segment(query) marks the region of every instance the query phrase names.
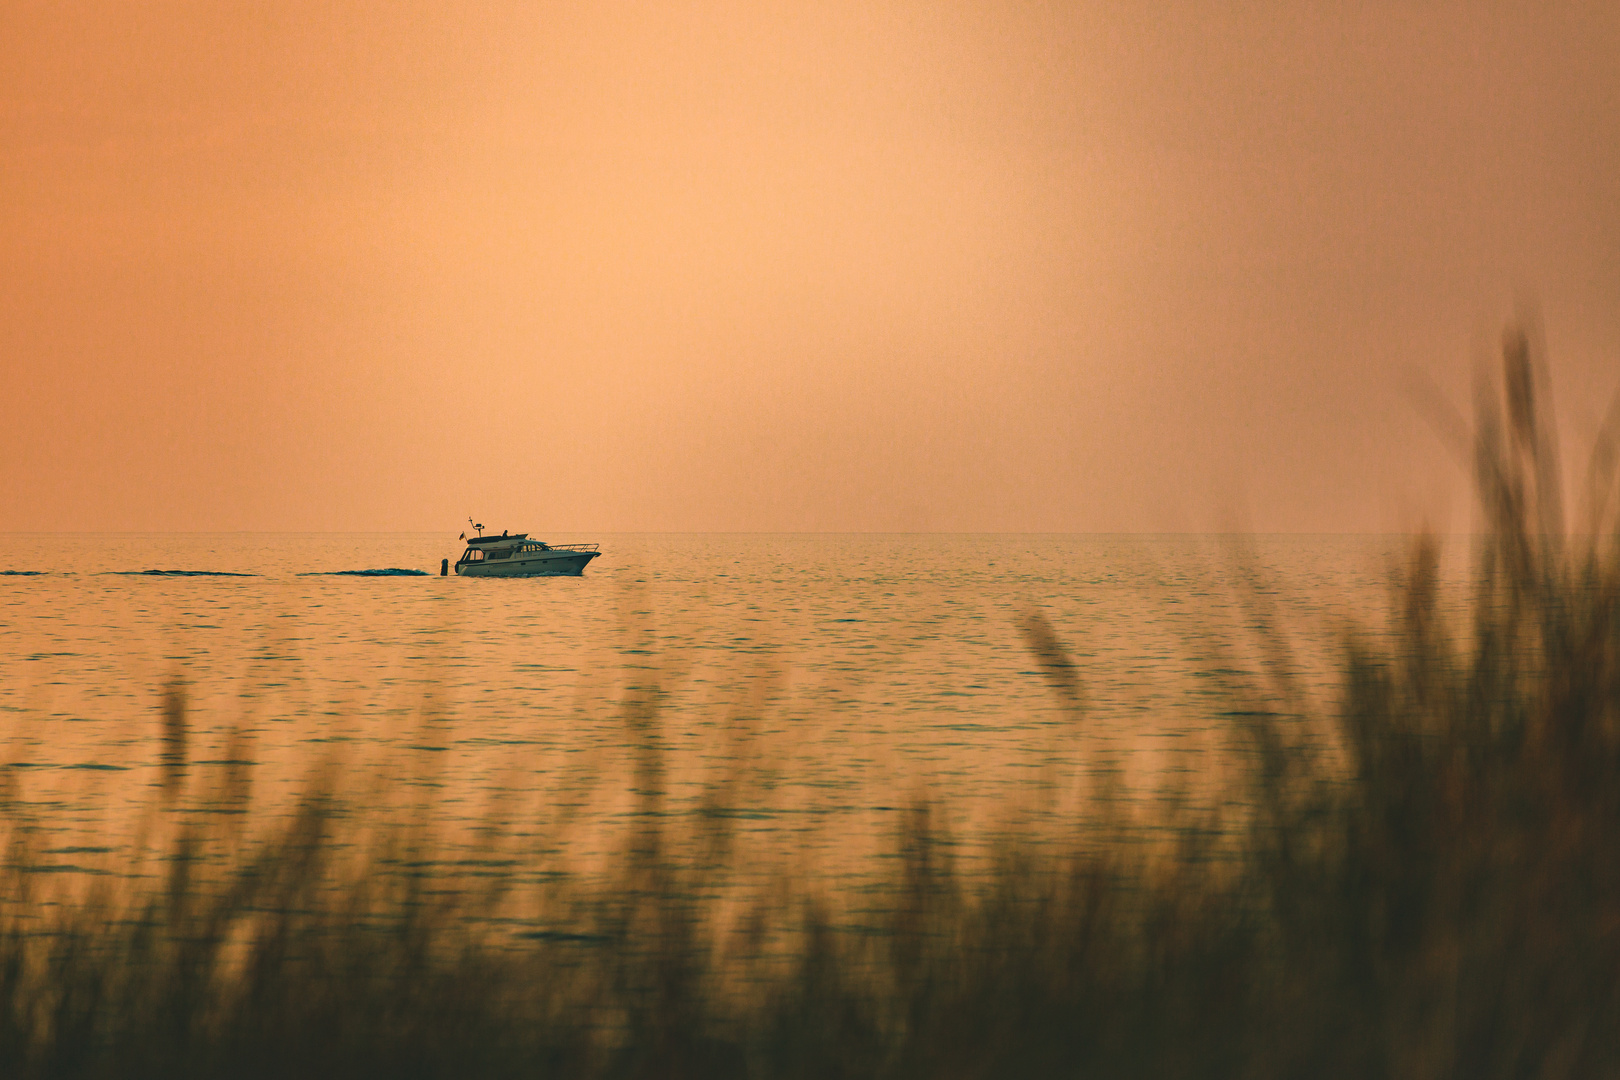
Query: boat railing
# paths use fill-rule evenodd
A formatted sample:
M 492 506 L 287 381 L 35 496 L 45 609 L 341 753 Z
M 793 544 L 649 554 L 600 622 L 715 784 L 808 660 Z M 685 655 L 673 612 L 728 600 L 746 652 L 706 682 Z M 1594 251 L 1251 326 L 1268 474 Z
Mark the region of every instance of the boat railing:
M 551 550 L 558 551 L 586 551 L 595 552 L 599 551 L 599 544 L 593 543 L 582 543 L 578 544 L 550 544 L 546 546 Z

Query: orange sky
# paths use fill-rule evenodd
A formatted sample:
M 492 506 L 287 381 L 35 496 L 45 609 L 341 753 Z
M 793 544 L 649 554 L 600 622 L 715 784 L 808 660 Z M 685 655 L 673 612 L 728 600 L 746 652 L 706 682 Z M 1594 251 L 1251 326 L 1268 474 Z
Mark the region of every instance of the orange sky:
M 1414 371 L 1465 403 L 1469 366 L 1525 293 L 1537 299 L 1547 328 L 1561 420 L 1578 457 L 1620 377 L 1620 5 L 1460 4 L 551 4 L 7 3 L 0 27 L 0 530 L 458 530 L 466 517 L 542 535 L 598 530 L 1383 530 L 1467 518 L 1460 475 L 1406 391 Z

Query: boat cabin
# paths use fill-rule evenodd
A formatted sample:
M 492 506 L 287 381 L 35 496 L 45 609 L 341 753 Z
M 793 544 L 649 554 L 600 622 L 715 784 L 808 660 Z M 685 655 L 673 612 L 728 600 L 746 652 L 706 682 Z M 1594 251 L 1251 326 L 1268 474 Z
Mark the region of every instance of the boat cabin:
M 468 546 L 457 564 L 507 559 L 517 554 L 536 553 L 552 550 L 549 546 L 539 541 L 529 540 L 526 533 L 509 535 L 469 538 L 467 542 Z

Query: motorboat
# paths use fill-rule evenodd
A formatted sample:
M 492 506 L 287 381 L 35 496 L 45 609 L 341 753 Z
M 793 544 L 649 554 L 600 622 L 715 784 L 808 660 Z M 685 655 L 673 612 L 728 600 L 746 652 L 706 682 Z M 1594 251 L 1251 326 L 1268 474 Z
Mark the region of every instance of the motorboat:
M 454 566 L 455 574 L 467 576 L 518 577 L 523 576 L 579 576 L 587 564 L 601 553 L 597 544 L 570 544 L 554 545 L 531 539 L 524 533 L 502 535 L 464 537 L 468 546 Z

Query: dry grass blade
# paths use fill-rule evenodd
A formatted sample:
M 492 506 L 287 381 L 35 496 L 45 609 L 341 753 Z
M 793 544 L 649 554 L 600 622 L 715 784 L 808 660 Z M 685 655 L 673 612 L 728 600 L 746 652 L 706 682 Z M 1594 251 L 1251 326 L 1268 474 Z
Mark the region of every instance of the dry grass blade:
M 1025 644 L 1038 664 L 1042 675 L 1064 703 L 1076 720 L 1083 714 L 1086 702 L 1084 688 L 1079 676 L 1077 666 L 1044 615 L 1033 610 L 1024 614 L 1019 623 L 1019 628 Z

